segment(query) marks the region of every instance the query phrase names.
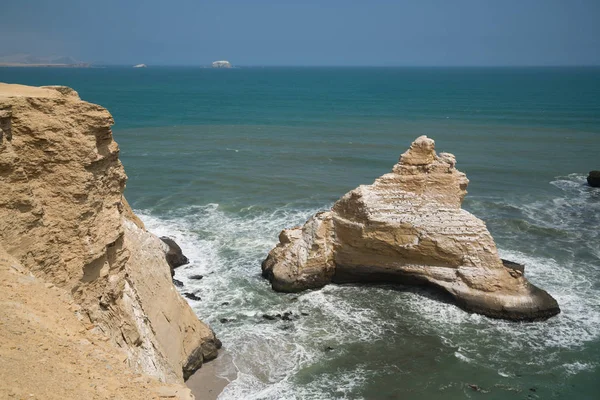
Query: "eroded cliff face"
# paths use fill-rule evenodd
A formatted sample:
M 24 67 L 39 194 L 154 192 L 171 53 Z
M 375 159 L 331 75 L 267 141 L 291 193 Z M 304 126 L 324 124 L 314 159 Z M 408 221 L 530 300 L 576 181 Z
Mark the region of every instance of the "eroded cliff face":
M 34 87 L 0 84 L 0 244 L 8 254 L 36 276 L 70 292 L 73 298 L 82 308 L 82 315 L 99 331 L 109 336 L 112 342 L 124 350 L 132 367 L 166 382 L 180 382 L 183 377 L 187 377 L 205 361 L 216 357 L 220 344 L 209 327 L 200 321 L 172 285 L 170 270 L 165 258 L 164 245 L 158 238 L 146 231 L 123 197 L 126 176 L 118 157 L 119 149 L 112 137 L 111 127 L 113 120 L 107 109 L 80 100 L 76 92 L 66 87 Z
M 102 400 L 106 399 L 123 400 L 145 400 L 167 398 L 183 400 L 193 400 L 193 394 L 180 383 L 164 383 L 155 378 L 136 372 L 122 361 L 127 360 L 127 353 L 110 343 L 105 335 L 90 324 L 82 314 L 82 308 L 74 302 L 70 292 L 45 281 L 42 277 L 36 277 L 14 258 L 6 253 L 0 244 L 0 399 L 34 399 L 54 400 L 77 399 Z
M 333 205 L 332 210 L 315 215 L 302 227 L 285 230 L 280 234 L 280 241 L 263 263 L 263 275 L 270 279 L 275 290 L 294 291 L 320 287 L 330 282 L 393 282 L 434 286 L 448 293 L 464 309 L 493 317 L 517 320 L 531 320 L 547 318 L 560 312 L 558 304 L 549 294 L 529 283 L 520 270 L 505 267 L 499 256 L 494 242 L 484 222 L 461 208 L 468 183 L 466 176 L 455 168 L 455 156 L 447 153 L 436 154 L 433 140 L 423 136 L 418 138 L 402 156 L 391 172 L 379 178 L 371 185 L 361 186 L 345 195 Z

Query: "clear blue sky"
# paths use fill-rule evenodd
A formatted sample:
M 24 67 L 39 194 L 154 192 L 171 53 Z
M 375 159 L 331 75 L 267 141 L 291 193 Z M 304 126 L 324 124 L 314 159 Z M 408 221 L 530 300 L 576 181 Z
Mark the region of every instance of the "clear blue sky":
M 380 0 L 128 0 L 16 0 L 3 2 L 1 9 L 0 54 L 26 52 L 38 55 L 69 55 L 82 60 L 118 64 L 158 64 L 199 65 L 222 59 L 230 60 L 234 65 L 383 65 L 387 66 L 506 65 L 600 65 L 600 0 L 426 0 L 420 1 Z

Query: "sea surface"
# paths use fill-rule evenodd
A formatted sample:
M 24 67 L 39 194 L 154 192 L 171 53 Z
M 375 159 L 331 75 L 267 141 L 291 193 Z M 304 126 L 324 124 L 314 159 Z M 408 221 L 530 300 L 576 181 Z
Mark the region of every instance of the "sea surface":
M 219 398 L 223 399 L 600 399 L 600 190 L 585 185 L 587 171 L 600 168 L 600 68 L 239 68 L 227 70 L 175 67 L 138 69 L 113 67 L 93 69 L 0 68 L 0 81 L 37 85 L 59 84 L 74 87 L 83 99 L 106 106 L 115 118 L 114 132 L 128 176 L 126 196 L 152 232 L 175 237 L 192 263 L 177 270 L 176 278 L 184 283 L 183 291 L 196 293 L 202 300 L 189 302 L 201 319 L 209 323 L 225 345 L 222 358 L 216 361 L 220 373 L 231 381 Z M 346 192 L 389 171 L 414 139 L 424 134 L 435 139 L 437 150 L 455 153 L 459 170 L 466 172 L 471 182 L 463 207 L 486 221 L 503 257 L 526 265 L 526 277 L 556 297 L 563 313 L 543 323 L 512 323 L 470 314 L 439 300 L 433 292 L 401 286 L 336 286 L 295 294 L 275 293 L 260 275 L 260 263 L 277 241 L 278 231 L 301 223 L 318 210 L 327 209 Z M 293 321 L 267 321 L 261 315 L 293 311 Z M 203 274 L 203 280 L 189 279 L 193 274 Z

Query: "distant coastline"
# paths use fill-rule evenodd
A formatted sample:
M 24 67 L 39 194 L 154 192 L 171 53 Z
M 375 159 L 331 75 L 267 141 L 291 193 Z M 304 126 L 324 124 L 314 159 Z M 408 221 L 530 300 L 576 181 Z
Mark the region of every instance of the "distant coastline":
M 34 55 L 26 53 L 17 53 L 19 54 L 0 55 L 0 67 L 44 67 L 67 68 L 88 68 L 92 66 L 92 64 L 88 62 L 82 61 L 70 56 L 46 56 Z
M 90 68 L 92 65 L 89 63 L 65 64 L 42 63 L 38 64 L 24 63 L 0 63 L 0 67 L 38 67 L 36 68 L 43 67 L 68 68 Z

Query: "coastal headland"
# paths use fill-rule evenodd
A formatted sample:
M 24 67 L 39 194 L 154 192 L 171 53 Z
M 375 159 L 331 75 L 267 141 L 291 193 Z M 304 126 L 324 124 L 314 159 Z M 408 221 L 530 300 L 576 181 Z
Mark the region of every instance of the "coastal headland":
M 166 254 L 169 247 L 148 231 L 132 211 L 123 195 L 127 178 L 119 158 L 119 149 L 112 136 L 113 117 L 103 107 L 82 101 L 74 90 L 63 86 L 34 87 L 0 83 L 0 321 L 0 382 L 0 397 L 71 398 L 116 398 L 129 399 L 172 398 L 189 399 L 194 397 L 183 382 L 207 361 L 215 358 L 221 344 L 209 327 L 200 321 L 174 287 Z

